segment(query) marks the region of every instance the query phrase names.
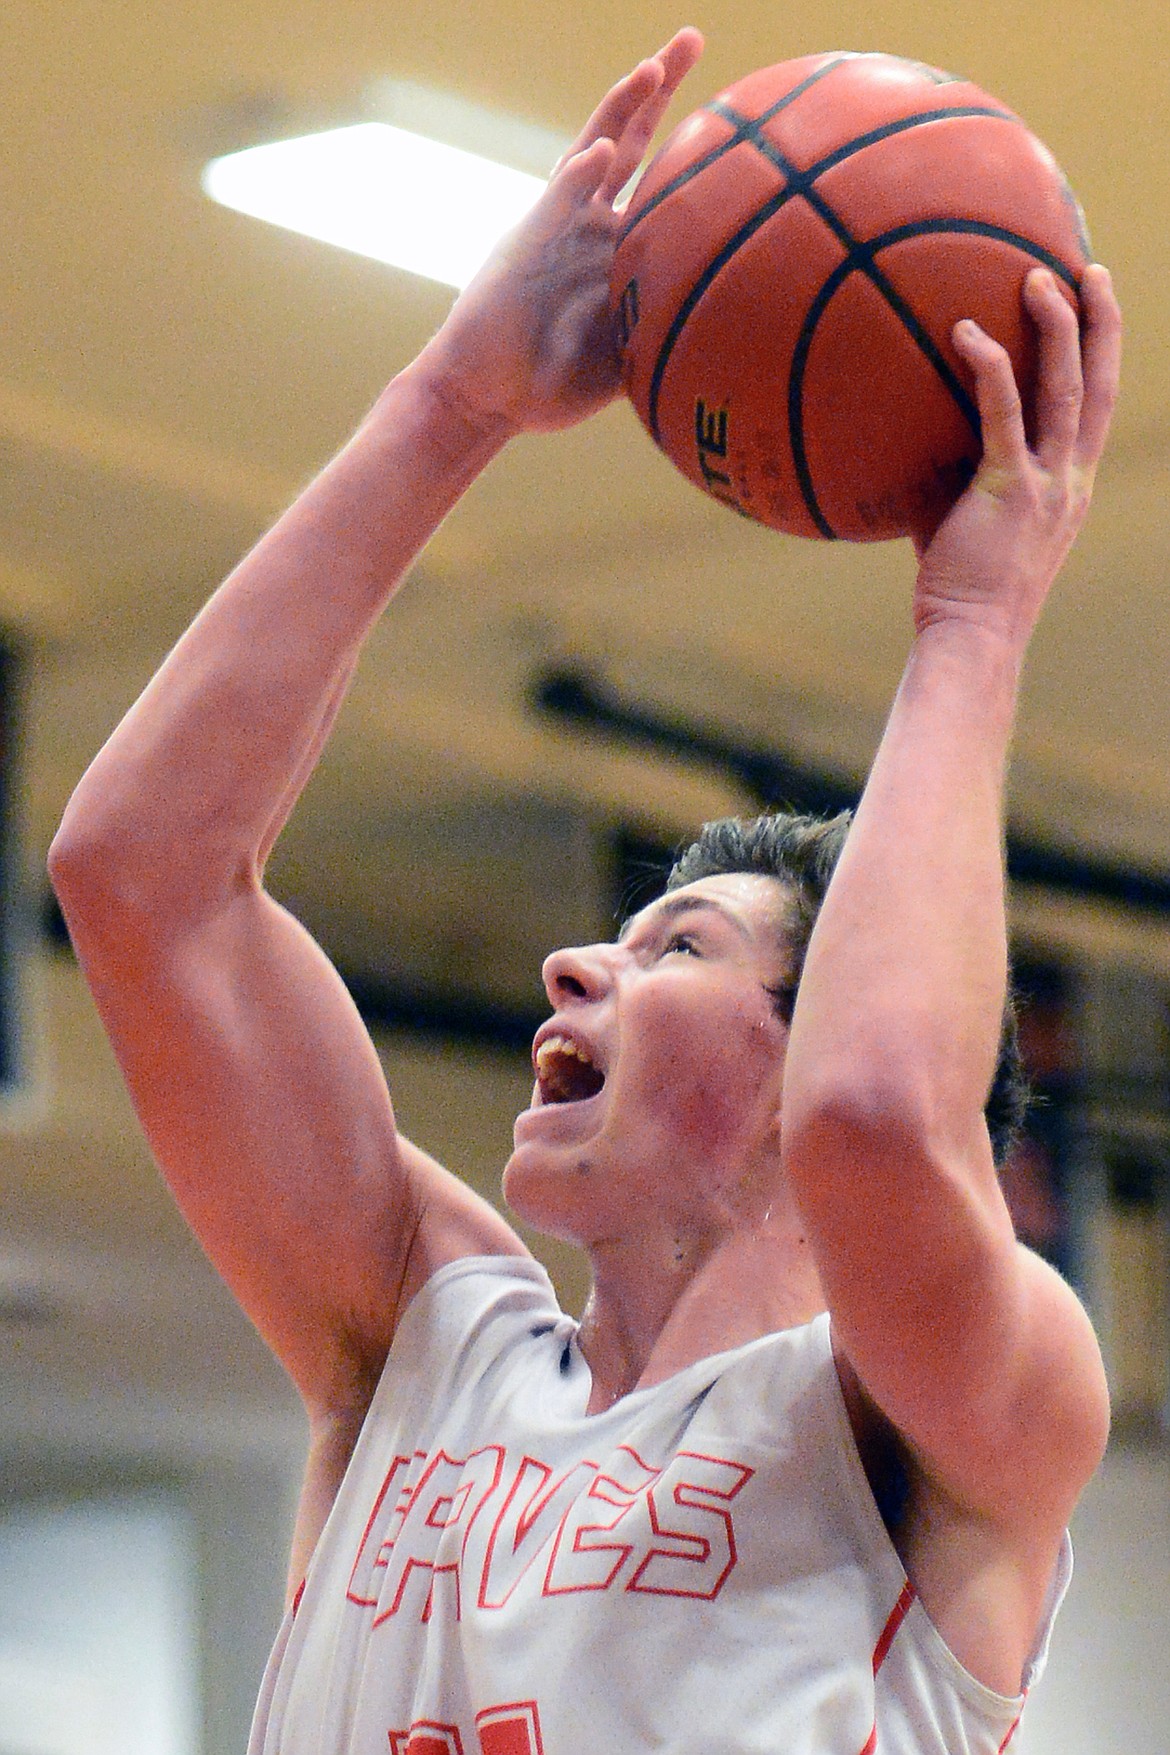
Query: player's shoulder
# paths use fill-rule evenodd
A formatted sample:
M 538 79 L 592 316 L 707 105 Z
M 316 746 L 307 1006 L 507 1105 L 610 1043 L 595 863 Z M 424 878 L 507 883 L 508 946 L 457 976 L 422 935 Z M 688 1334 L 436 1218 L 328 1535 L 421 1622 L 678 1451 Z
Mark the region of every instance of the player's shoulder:
M 1044 1545 L 1060 1538 L 1081 1493 L 1102 1460 L 1109 1433 L 1109 1394 L 1100 1347 L 1085 1305 L 1068 1281 L 1052 1266 L 1023 1244 L 1016 1244 L 1015 1311 L 1005 1307 L 1000 1316 L 1008 1332 L 1002 1351 L 1002 1381 L 988 1388 L 966 1446 L 967 1470 L 937 1481 L 965 1514 L 980 1518 L 1012 1542 Z
M 1071 1284 L 1053 1266 L 1023 1244 L 1016 1245 L 1025 1319 L 1022 1325 L 1026 1353 L 1021 1365 L 1016 1415 L 1023 1437 L 1030 1437 L 1077 1494 L 1097 1468 L 1108 1438 L 1110 1415 L 1109 1393 L 1100 1346 L 1085 1304 Z
M 423 1290 L 444 1270 L 463 1260 L 485 1258 L 516 1263 L 532 1263 L 531 1254 L 504 1217 L 475 1189 L 402 1134 L 395 1139 L 395 1174 L 386 1176 L 383 1198 L 366 1202 L 366 1224 L 376 1233 L 355 1243 L 352 1254 L 369 1264 L 365 1271 L 350 1272 L 350 1292 L 344 1308 L 338 1307 L 321 1348 L 323 1356 L 310 1388 L 300 1386 L 311 1424 L 352 1433 L 360 1428 L 403 1321 Z
M 397 1306 L 399 1322 L 410 1303 L 440 1270 L 461 1259 L 476 1257 L 499 1257 L 511 1260 L 532 1261 L 531 1254 L 515 1230 L 491 1202 L 428 1153 L 401 1134 L 398 1138 L 399 1164 L 409 1188 L 416 1219 L 405 1259 L 402 1284 Z
M 908 1429 L 874 1396 L 837 1342 L 833 1354 L 856 1435 L 863 1440 L 877 1435 L 885 1445 L 893 1434 L 914 1475 L 931 1498 L 950 1505 L 957 1517 L 981 1523 L 1009 1544 L 1058 1541 L 1080 1495 L 1102 1459 L 1109 1432 L 1109 1396 L 1100 1348 L 1085 1306 L 1069 1282 L 1032 1250 L 1017 1242 L 988 1320 L 995 1324 L 994 1369 L 957 1405 L 950 1382 L 937 1384 L 937 1399 L 947 1416 L 921 1431 Z

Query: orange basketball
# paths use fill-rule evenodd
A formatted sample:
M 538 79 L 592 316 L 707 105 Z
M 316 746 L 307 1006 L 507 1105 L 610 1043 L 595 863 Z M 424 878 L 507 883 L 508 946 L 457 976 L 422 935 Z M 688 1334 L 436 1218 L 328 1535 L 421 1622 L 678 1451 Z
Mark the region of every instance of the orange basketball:
M 726 90 L 676 128 L 642 177 L 626 215 L 611 280 L 629 396 L 650 434 L 688 479 L 750 518 L 797 535 L 873 540 L 896 537 L 940 515 L 968 482 L 981 452 L 971 376 L 951 344 L 954 323 L 969 316 L 1009 349 L 1027 408 L 1036 377 L 1035 337 L 1020 296 L 1026 273 L 1037 264 L 1051 268 L 1074 306 L 1089 247 L 1079 206 L 1052 155 L 1010 110 L 973 85 L 925 66 L 881 54 L 836 53 L 802 58 L 757 71 Z

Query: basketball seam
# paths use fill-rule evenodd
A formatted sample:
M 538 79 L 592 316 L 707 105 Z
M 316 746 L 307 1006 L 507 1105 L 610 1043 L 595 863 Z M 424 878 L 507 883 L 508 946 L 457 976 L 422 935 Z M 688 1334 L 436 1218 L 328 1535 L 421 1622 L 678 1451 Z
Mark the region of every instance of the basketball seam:
M 982 430 L 976 406 L 913 311 L 868 258 L 874 245 L 856 245 L 829 275 L 808 310 L 794 346 L 788 386 L 789 437 L 798 481 L 808 512 L 824 536 L 835 538 L 836 534 L 825 517 L 817 499 L 805 447 L 803 417 L 803 387 L 805 367 L 817 327 L 831 299 L 851 273 L 860 269 L 878 291 L 947 387 L 977 438 Z
M 720 143 L 670 181 L 629 218 L 619 235 L 619 243 L 623 242 L 644 219 L 672 194 L 692 180 L 725 153 L 744 141 L 759 146 L 759 142 L 751 138 L 751 132 L 772 119 L 836 68 L 858 58 L 854 53 L 846 51 L 814 71 L 756 118 L 744 118 L 718 98 L 703 107 L 710 113 L 719 115 L 733 124 L 737 131 L 731 138 Z M 840 148 L 802 175 L 815 177 L 855 150 L 860 150 L 891 132 L 943 115 L 981 115 L 996 116 L 1019 123 L 1020 119 L 1004 108 L 978 107 L 955 108 L 902 119 Z M 965 83 L 956 76 L 945 75 L 933 78 L 934 84 Z M 937 71 L 916 63 L 927 76 L 933 76 Z
M 818 69 L 757 118 L 746 118 L 719 98 L 706 107 L 734 125 L 735 133 L 655 195 L 627 226 L 622 239 L 661 201 L 735 146 L 745 142 L 754 146 L 785 179 L 784 187 L 760 206 L 707 266 L 678 309 L 656 356 L 648 394 L 649 426 L 656 441 L 660 442 L 658 407 L 661 386 L 672 352 L 693 310 L 725 265 L 768 219 L 795 196 L 801 194 L 837 238 L 847 253 L 809 308 L 797 347 L 809 330 L 803 358 L 811 346 L 812 332 L 834 291 L 855 268 L 865 273 L 942 381 L 976 436 L 981 432 L 978 414 L 972 399 L 916 315 L 872 260 L 878 250 L 902 238 L 932 231 L 958 231 L 1005 238 L 1052 267 L 1075 290 L 1078 282 L 1061 261 L 1031 241 L 982 221 L 915 222 L 877 240 L 859 241 L 814 184 L 825 172 L 885 138 L 940 120 L 990 117 L 1024 128 L 1021 119 L 1003 108 L 988 106 L 951 106 L 898 119 L 846 142 L 802 172 L 762 133 L 762 126 L 821 78 L 851 58 L 844 55 Z M 809 515 L 825 537 L 835 537 L 817 502 L 804 448 L 800 385 L 794 394 L 797 354 L 794 349 L 788 396 L 790 439 L 798 481 Z
M 619 246 L 637 226 L 667 198 L 707 168 L 732 147 L 741 143 L 741 136 L 737 134 L 728 141 L 721 142 L 700 159 L 681 172 L 653 196 L 626 223 L 619 235 Z M 761 115 L 756 122 L 770 120 L 816 83 L 849 57 L 841 56 L 817 69 Z M 719 113 L 716 100 L 706 107 L 710 112 Z
M 1011 244 L 1051 269 L 1074 292 L 1079 292 L 1080 282 L 1064 261 L 1033 239 L 992 222 L 954 216 L 938 216 L 931 218 L 907 222 L 881 235 L 864 246 L 875 254 L 910 237 L 939 232 L 984 236 Z
M 1025 126 L 1018 117 L 1003 108 L 977 105 L 960 106 L 956 105 L 896 119 L 851 140 L 824 157 L 801 175 L 813 182 L 837 164 L 875 144 L 901 133 L 938 120 L 985 117 L 1007 121 L 1019 127 Z M 752 142 L 762 151 L 773 145 L 765 139 L 764 148 L 753 138 Z M 751 124 L 753 133 L 762 118 Z
M 881 139 L 945 116 L 1004 115 L 1003 111 L 957 106 L 948 110 L 928 112 L 891 123 L 856 138 L 801 173 L 772 142 L 751 141 L 788 180 L 791 191 L 802 196 L 836 236 L 846 255 L 830 277 L 838 285 L 854 267 L 865 274 L 943 382 L 977 439 L 980 435 L 980 422 L 974 402 L 909 304 L 900 295 L 873 261 L 873 241 L 857 239 L 833 206 L 814 185 L 824 171 Z M 789 377 L 789 436 L 795 465 L 799 448 L 803 456 L 803 397 L 793 395 L 795 355 Z M 796 469 L 808 512 L 825 535 L 834 535 L 823 517 L 813 491 L 811 470 Z M 799 427 L 793 427 L 794 415 L 801 421 Z
M 1077 279 L 1060 259 L 1028 237 L 992 223 L 971 219 L 938 218 L 905 223 L 865 243 L 857 244 L 829 275 L 808 310 L 794 346 L 788 386 L 789 433 L 795 471 L 808 512 L 824 537 L 837 536 L 819 507 L 805 448 L 803 425 L 803 377 L 815 331 L 833 295 L 856 268 L 862 270 L 886 300 L 947 385 L 976 436 L 981 438 L 981 424 L 976 406 L 912 311 L 870 259 L 881 251 L 915 237 L 939 233 L 984 236 L 1005 242 L 1053 270 L 1076 292 Z
M 702 274 L 678 308 L 659 350 L 652 373 L 648 398 L 648 413 L 651 432 L 656 441 L 660 440 L 658 421 L 658 403 L 662 380 L 675 344 L 697 303 L 726 264 L 761 226 L 794 197 L 796 191 L 786 186 L 763 204 L 707 265 Z
M 754 139 L 762 119 L 745 118 L 715 99 L 717 110 L 736 125 L 735 145 L 744 140 L 758 148 L 785 180 L 784 187 L 760 207 L 711 261 L 676 312 L 656 358 L 649 389 L 648 410 L 651 434 L 659 442 L 658 404 L 661 386 L 673 349 L 694 308 L 725 265 L 766 221 L 795 195 L 802 195 L 833 231 L 846 252 L 846 258 L 864 270 L 936 370 L 977 434 L 978 420 L 969 397 L 916 318 L 879 271 L 859 259 L 860 244 L 825 198 L 812 185 L 824 170 L 876 141 L 877 130 L 856 138 L 802 172 L 771 142 Z M 825 536 L 835 535 L 827 525 L 811 491 L 811 480 L 797 472 L 809 514 Z M 956 113 L 954 108 L 901 119 L 896 131 Z M 795 462 L 798 442 L 803 450 L 803 439 L 789 428 Z M 1016 121 L 1004 111 L 981 109 L 975 113 L 997 115 Z M 789 413 L 793 409 L 790 375 Z M 718 151 L 727 151 L 729 143 L 724 142 Z M 969 106 L 960 113 L 972 113 Z
M 660 348 L 652 374 L 648 405 L 651 431 L 656 441 L 660 439 L 657 416 L 658 395 L 672 351 L 691 312 L 720 270 L 766 220 L 795 195 L 802 195 L 830 228 L 850 256 L 857 251 L 859 243 L 828 201 L 812 186 L 823 172 L 877 141 L 884 131 L 872 131 L 849 142 L 802 172 L 772 142 L 755 139 L 762 119 L 745 118 L 717 99 L 710 107 L 735 124 L 737 131 L 731 142 L 721 143 L 718 154 L 743 141 L 755 146 L 785 179 L 785 187 L 761 206 L 711 261 L 677 313 Z M 948 110 L 927 112 L 889 125 L 886 132 L 897 132 L 948 116 L 977 114 L 997 116 L 1020 125 L 1018 119 L 1001 110 L 952 107 Z M 906 309 L 879 271 L 870 271 L 876 287 L 904 323 Z M 943 379 L 952 395 L 958 391 L 961 406 L 965 393 L 953 374 Z M 925 332 L 915 318 L 913 325 L 906 324 L 918 346 Z M 970 419 L 968 397 L 964 415 Z M 934 366 L 942 358 L 935 351 Z M 708 165 L 718 153 L 707 158 Z

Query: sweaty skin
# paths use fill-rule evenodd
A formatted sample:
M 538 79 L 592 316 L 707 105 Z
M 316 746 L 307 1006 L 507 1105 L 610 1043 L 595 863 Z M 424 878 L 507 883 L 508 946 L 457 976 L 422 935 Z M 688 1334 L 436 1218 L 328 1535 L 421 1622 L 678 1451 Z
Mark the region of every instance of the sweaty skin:
M 544 971 L 555 1027 L 595 1052 L 606 1083 L 580 1106 L 536 1103 L 520 1120 L 505 1187 L 518 1210 L 586 1248 L 595 1282 L 581 1335 L 597 1408 L 735 1342 L 830 1308 L 839 1370 L 862 1454 L 876 1483 L 896 1452 L 910 1489 L 894 1536 L 925 1605 L 955 1654 L 990 1687 L 1016 1693 L 1067 1518 L 1105 1443 L 1107 1408 L 1099 1352 L 1070 1290 L 1012 1238 L 982 1119 L 1004 991 L 1003 775 L 1025 648 L 1047 592 L 1084 516 L 1117 385 L 1120 321 L 1106 272 L 1092 267 L 1083 277 L 1084 334 L 1044 270 L 1030 275 L 1025 297 L 1040 340 L 1040 390 L 1030 450 L 1007 355 L 974 325 L 955 332 L 983 418 L 983 468 L 937 532 L 921 534 L 908 662 L 849 842 L 813 935 L 790 1030 L 766 992 L 781 977 L 783 896 L 772 879 L 703 879 L 685 912 L 655 903 L 618 943 L 556 954 Z M 606 281 L 621 218 L 615 204 L 702 42 L 685 29 L 603 98 L 535 208 L 495 253 L 419 357 L 394 378 L 354 437 L 215 594 L 78 784 L 51 852 L 50 869 L 77 951 L 153 1151 L 202 1244 L 300 1388 L 312 1445 L 290 1576 L 298 1582 L 338 1486 L 403 1308 L 437 1268 L 466 1254 L 525 1253 L 503 1217 L 398 1132 L 378 1057 L 341 983 L 320 951 L 263 887 L 265 860 L 320 753 L 367 635 L 438 523 L 511 436 L 571 425 L 612 400 L 621 384 Z

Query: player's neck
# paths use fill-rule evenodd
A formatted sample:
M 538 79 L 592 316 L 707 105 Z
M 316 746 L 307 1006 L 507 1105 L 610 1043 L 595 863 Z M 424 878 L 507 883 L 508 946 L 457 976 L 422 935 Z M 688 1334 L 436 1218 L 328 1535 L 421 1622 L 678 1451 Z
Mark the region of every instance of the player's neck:
M 593 1287 L 580 1328 L 580 1346 L 594 1376 L 589 1412 L 600 1412 L 634 1389 L 661 1382 L 696 1361 L 776 1331 L 804 1323 L 826 1307 L 813 1256 L 794 1213 L 781 1220 L 712 1240 L 645 1239 L 592 1249 Z

